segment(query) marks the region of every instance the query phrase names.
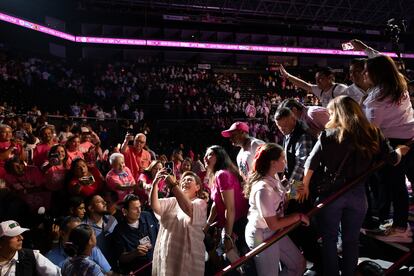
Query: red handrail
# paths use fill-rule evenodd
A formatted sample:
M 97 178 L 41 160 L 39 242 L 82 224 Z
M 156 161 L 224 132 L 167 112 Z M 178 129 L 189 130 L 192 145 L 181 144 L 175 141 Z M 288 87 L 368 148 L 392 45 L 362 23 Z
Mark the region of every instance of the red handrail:
M 223 275 L 235 269 L 250 259 L 263 251 L 279 240 L 284 236 L 293 230 L 300 225 L 300 222 L 297 222 L 277 232 L 272 236 L 267 239 L 259 245 L 231 264 L 214 275 L 217 276 Z M 382 161 L 374 165 L 365 172 L 356 178 L 336 192 L 329 196 L 324 201 L 320 203 L 310 210 L 307 214 L 308 217 L 312 217 L 317 213 L 323 208 L 334 201 L 343 194 L 361 182 L 365 178 L 370 174 L 375 171 L 382 167 L 386 162 Z
M 151 260 L 150 262 L 141 267 L 137 270 L 133 272 L 131 272 L 130 271 L 129 276 L 139 275 L 137 274 L 142 271 L 153 263 L 152 262 Z
M 413 246 L 410 251 L 405 254 L 399 259 L 391 266 L 385 271 L 385 275 L 395 275 L 396 271 L 403 265 L 412 257 L 413 257 L 414 251 L 414 246 Z

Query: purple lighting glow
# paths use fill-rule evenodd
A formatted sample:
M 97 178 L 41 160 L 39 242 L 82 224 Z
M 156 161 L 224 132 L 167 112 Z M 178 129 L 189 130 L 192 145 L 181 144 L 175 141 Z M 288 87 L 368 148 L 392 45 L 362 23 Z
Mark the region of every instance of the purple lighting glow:
M 182 48 L 199 49 L 222 50 L 238 51 L 257 52 L 280 53 L 299 54 L 328 55 L 351 56 L 365 56 L 365 52 L 355 51 L 345 51 L 337 49 L 303 48 L 296 47 L 274 46 L 246 45 L 218 43 L 189 42 L 177 41 L 151 40 L 136 39 L 114 38 L 78 36 L 76 36 L 62 32 L 22 19 L 5 14 L 0 12 L 0 20 L 26 28 L 36 31 L 44 33 L 67 40 L 78 43 L 90 43 L 97 44 L 120 45 L 142 46 L 157 47 L 169 47 Z M 410 53 L 406 53 L 401 56 L 407 58 L 414 59 L 414 54 Z M 383 54 L 393 57 L 397 57 L 396 53 L 387 52 L 383 52 Z

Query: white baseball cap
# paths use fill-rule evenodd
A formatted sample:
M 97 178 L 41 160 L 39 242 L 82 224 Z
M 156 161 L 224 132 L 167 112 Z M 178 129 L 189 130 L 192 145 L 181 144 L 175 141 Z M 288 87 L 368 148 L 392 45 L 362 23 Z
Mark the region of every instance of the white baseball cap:
M 6 236 L 9 237 L 14 237 L 19 235 L 26 231 L 31 230 L 29 229 L 20 227 L 19 223 L 13 220 L 7 220 L 9 221 L 4 221 L 0 223 L 0 237 Z

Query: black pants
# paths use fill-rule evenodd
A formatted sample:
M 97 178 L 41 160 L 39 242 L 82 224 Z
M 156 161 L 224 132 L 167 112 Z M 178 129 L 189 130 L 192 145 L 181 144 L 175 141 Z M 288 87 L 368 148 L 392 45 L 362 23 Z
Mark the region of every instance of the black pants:
M 405 162 L 413 157 L 413 149 L 411 149 L 408 154 L 404 156 L 398 165 L 394 166 L 387 164 L 377 172 L 380 178 L 380 181 L 378 187 L 379 217 L 381 222 L 389 217 L 391 202 L 393 206 L 393 227 L 406 228 L 407 226 L 409 206 L 408 193 L 405 181 L 406 169 Z M 399 145 L 404 144 L 409 140 L 403 139 L 389 139 L 391 146 L 394 148 Z

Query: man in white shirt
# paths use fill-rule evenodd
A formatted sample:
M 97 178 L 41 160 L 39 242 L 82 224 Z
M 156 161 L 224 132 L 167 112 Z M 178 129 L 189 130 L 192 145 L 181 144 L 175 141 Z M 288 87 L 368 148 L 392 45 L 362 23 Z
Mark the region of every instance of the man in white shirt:
M 367 95 L 367 90 L 369 89 L 369 85 L 364 80 L 363 74 L 364 70 L 365 62 L 367 60 L 360 58 L 356 58 L 351 61 L 349 68 L 349 77 L 353 84 L 349 86 L 346 90 L 346 94 L 360 96 L 358 100 L 357 98 L 359 97 L 353 98 L 358 101 L 357 102 L 361 103 L 363 98 Z
M 10 220 L 8 221 L 4 221 L 0 223 L 0 275 L 5 275 L 9 276 L 22 275 L 26 276 L 35 275 L 43 275 L 48 276 L 61 275 L 61 270 L 45 257 L 37 250 L 22 249 L 23 239 L 22 233 L 30 229 L 20 227 L 20 226 L 16 221 Z
M 306 91 L 315 95 L 320 101 L 322 106 L 325 107 L 327 106 L 330 100 L 340 95 L 347 95 L 359 102 L 363 94 L 356 91 L 348 91 L 347 86 L 343 84 L 335 83 L 335 79 L 333 71 L 329 68 L 319 68 L 316 73 L 315 76 L 316 85 L 307 82 L 288 73 L 282 65 L 280 65 L 279 69 L 282 76 L 286 78 L 296 86 Z
M 240 150 L 237 156 L 237 163 L 240 173 L 244 179 L 247 179 L 249 173 L 252 169 L 252 165 L 256 151 L 259 145 L 264 144 L 263 141 L 250 136 L 249 135 L 249 127 L 246 123 L 242 122 L 234 122 L 230 128 L 221 132 L 221 135 L 226 138 L 229 138 L 232 144 L 237 147 L 240 147 Z

